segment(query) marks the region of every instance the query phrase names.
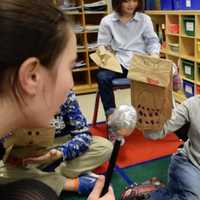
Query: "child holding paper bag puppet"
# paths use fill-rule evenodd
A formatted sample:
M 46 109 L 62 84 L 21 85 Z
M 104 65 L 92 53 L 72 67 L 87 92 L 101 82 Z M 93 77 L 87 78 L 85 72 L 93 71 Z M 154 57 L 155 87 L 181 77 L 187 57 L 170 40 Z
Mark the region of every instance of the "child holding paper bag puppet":
M 98 85 L 99 90 L 105 113 L 107 117 L 112 113 L 116 106 L 115 101 L 114 94 L 112 88 L 112 80 L 116 78 L 126 78 L 128 71 L 129 63 L 135 53 L 140 53 L 159 56 L 160 48 L 159 39 L 154 31 L 152 22 L 149 16 L 143 13 L 142 14 L 143 6 L 143 0 L 113 0 L 112 5 L 114 12 L 105 17 L 101 21 L 100 26 L 98 34 L 98 46 L 103 46 L 108 49 L 110 49 L 114 52 L 117 59 L 120 65 L 121 65 L 122 73 L 118 73 L 110 70 L 101 68 L 97 75 L 97 79 Z
M 14 132 L 18 140 L 17 135 L 20 135 L 21 141 L 16 140 L 18 143 L 18 147 L 14 147 L 8 156 L 5 167 L 0 170 L 1 174 L 6 178 L 13 179 L 20 179 L 23 172 L 23 178 L 35 178 L 43 181 L 53 188 L 59 194 L 63 186 L 58 187 L 58 184 L 46 177 L 46 181 L 42 175 L 54 172 L 54 171 L 66 180 L 66 186 L 65 190 L 70 191 L 68 190 L 76 191 L 82 195 L 88 195 L 94 187 L 97 179 L 97 175 L 89 173 L 110 158 L 112 147 L 112 143 L 106 139 L 96 136 L 92 136 L 88 128 L 86 120 L 81 112 L 75 95 L 73 91 L 70 91 L 66 98 L 65 103 L 60 108 L 60 110 L 52 122 L 54 128 L 44 129 L 19 129 Z M 55 139 L 53 144 L 49 144 L 54 131 L 55 127 Z M 14 175 L 8 175 L 11 166 L 13 166 L 12 173 Z M 47 144 L 47 148 L 42 148 L 44 143 Z M 21 143 L 22 147 L 20 148 L 19 146 L 20 141 Z M 68 182 L 73 184 L 71 186 Z M 50 135 L 51 133 L 51 137 L 47 137 Z
M 185 199 L 190 200 L 196 200 L 200 199 L 200 187 L 199 183 L 200 177 L 200 125 L 199 121 L 200 117 L 200 95 L 197 95 L 186 100 L 182 103 L 177 106 L 172 112 L 171 119 L 167 120 L 161 130 L 157 132 L 147 131 L 144 133 L 146 137 L 154 139 L 159 139 L 165 137 L 169 133 L 173 132 L 177 130 L 190 121 L 190 126 L 188 134 L 188 139 L 184 144 L 182 148 L 178 148 L 177 152 L 171 156 L 171 160 L 168 171 L 168 183 L 166 187 L 151 193 L 149 197 L 144 199 L 153 200 L 181 200 Z M 139 199 L 137 195 L 133 195 L 134 187 L 133 187 L 126 190 L 123 194 L 122 200 Z

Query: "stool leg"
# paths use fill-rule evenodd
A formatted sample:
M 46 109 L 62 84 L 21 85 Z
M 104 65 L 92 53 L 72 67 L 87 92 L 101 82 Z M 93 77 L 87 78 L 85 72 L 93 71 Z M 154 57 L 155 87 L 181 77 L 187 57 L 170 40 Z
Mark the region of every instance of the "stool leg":
M 99 103 L 100 95 L 98 90 L 96 94 L 95 105 L 93 117 L 93 121 L 92 124 L 94 128 L 96 125 L 97 118 L 99 106 Z

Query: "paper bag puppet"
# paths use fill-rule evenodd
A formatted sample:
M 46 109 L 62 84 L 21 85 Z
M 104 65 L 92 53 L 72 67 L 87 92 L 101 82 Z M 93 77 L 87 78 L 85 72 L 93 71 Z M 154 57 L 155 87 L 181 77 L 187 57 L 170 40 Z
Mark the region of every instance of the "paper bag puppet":
M 169 60 L 157 58 L 154 58 L 150 56 L 142 55 L 134 55 L 133 59 L 132 59 L 128 74 L 129 79 L 133 80 L 131 84 L 131 100 L 133 105 L 137 111 L 138 115 L 138 121 L 137 126 L 140 130 L 145 131 L 143 130 L 157 131 L 161 130 L 166 120 L 167 120 L 171 117 L 172 105 L 172 69 L 173 63 Z
M 55 129 L 53 128 L 41 128 L 27 129 L 21 128 L 23 129 L 17 129 L 12 132 L 12 136 L 11 136 L 6 139 L 4 143 L 4 147 L 6 148 L 6 153 L 3 159 L 5 161 L 10 157 L 18 158 L 22 158 L 30 156 L 36 156 L 41 155 L 48 151 L 47 149 L 53 145 L 54 141 L 55 133 Z
M 110 70 L 115 72 L 122 73 L 121 65 L 120 64 L 116 58 L 114 54 L 107 50 L 106 50 L 104 46 L 100 46 L 100 48 L 99 46 L 95 53 L 90 54 L 90 57 L 97 65 L 98 66 L 102 68 Z

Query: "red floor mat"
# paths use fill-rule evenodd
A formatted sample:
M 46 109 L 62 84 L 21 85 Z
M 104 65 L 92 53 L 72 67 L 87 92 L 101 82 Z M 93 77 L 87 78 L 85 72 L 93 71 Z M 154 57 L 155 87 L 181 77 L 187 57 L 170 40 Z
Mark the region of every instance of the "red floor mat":
M 177 148 L 181 143 L 175 134 L 169 134 L 163 139 L 154 141 L 149 139 L 145 139 L 143 135 L 139 130 L 135 129 L 135 130 L 132 135 L 126 138 L 126 142 L 124 146 L 121 147 L 117 163 L 120 167 L 126 167 L 135 164 L 161 157 L 172 154 L 173 153 L 177 150 Z M 96 135 L 106 137 L 106 128 L 105 124 L 99 124 L 95 127 L 91 127 L 90 129 L 93 135 Z M 103 166 L 97 172 L 101 172 L 105 170 L 106 168 L 107 167 Z

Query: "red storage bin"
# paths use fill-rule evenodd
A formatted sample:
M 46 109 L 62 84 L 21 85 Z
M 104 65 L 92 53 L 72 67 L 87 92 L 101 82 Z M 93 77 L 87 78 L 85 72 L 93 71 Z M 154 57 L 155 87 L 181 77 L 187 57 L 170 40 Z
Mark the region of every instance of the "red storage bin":
M 200 95 L 200 85 L 196 85 L 196 94 L 199 95 Z
M 169 24 L 168 29 L 170 33 L 178 34 L 179 32 L 179 24 Z

